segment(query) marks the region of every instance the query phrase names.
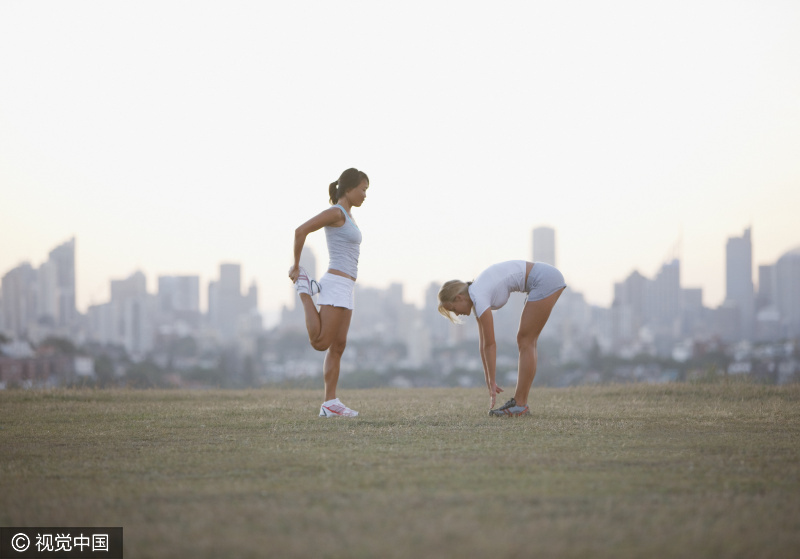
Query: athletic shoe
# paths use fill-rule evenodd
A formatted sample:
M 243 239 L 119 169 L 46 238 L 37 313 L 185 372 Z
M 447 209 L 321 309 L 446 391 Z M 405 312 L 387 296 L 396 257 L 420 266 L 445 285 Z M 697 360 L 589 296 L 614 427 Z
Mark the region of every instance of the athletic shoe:
M 358 416 L 358 412 L 349 408 L 340 402 L 342 401 L 337 398 L 323 403 L 320 409 L 319 417 L 324 417 L 328 418 L 333 417 L 354 417 Z
M 506 402 L 503 406 L 489 411 L 489 416 L 496 417 L 514 417 L 530 415 L 530 411 L 528 406 L 518 406 L 514 398 L 512 398 Z
M 320 292 L 321 288 L 316 280 L 311 279 L 307 271 L 303 267 L 299 267 L 299 275 L 297 281 L 295 282 L 295 286 L 298 293 L 305 293 L 312 296 Z

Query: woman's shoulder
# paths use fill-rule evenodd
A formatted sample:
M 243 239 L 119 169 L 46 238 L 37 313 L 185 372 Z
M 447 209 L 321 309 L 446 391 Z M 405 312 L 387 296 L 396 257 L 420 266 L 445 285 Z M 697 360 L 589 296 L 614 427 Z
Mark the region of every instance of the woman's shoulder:
M 328 224 L 328 226 L 338 227 L 344 224 L 347 218 L 347 214 L 343 207 L 337 204 L 331 206 L 320 213 L 320 215 L 326 216 L 330 221 Z

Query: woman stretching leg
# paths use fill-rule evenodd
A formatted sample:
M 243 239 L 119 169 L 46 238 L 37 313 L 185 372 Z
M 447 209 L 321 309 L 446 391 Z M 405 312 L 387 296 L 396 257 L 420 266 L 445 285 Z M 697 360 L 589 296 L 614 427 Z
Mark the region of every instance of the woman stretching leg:
M 306 326 L 312 347 L 319 351 L 327 351 L 323 366 L 325 394 L 325 399 L 320 409 L 319 417 L 355 417 L 359 413 L 344 405 L 336 396 L 341 358 L 346 346 L 347 336 L 354 306 L 354 291 L 362 235 L 351 215 L 352 208 L 362 206 L 370 181 L 365 173 L 353 168 L 344 171 L 338 180 L 329 186 L 330 201 L 333 205 L 295 229 L 294 252 L 294 263 L 288 274 L 296 288 L 303 306 Z M 325 230 L 330 262 L 328 270 L 318 282 L 309 276 L 306 270 L 300 266 L 300 257 L 307 235 L 322 228 Z M 311 297 L 319 292 L 319 311 Z

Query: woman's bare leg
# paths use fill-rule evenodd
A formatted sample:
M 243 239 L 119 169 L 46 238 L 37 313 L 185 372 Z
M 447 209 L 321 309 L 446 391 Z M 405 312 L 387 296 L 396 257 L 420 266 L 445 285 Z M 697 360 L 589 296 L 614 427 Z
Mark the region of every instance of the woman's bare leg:
M 538 360 L 537 351 L 538 338 L 564 288 L 544 299 L 537 301 L 530 301 L 526 303 L 521 316 L 519 330 L 517 338 L 519 351 L 518 377 L 514 399 L 519 406 L 527 405 L 528 395 L 536 373 Z
M 312 347 L 319 336 L 322 328 L 320 314 L 311 296 L 305 293 L 301 293 L 299 296 L 303 306 L 306 326 Z
M 345 341 L 352 314 L 352 310 L 341 307 L 336 307 L 329 305 L 321 305 L 318 310 L 310 295 L 303 293 L 300 298 L 303 305 L 306 325 L 310 343 L 315 350 L 326 351 L 336 341 L 341 339 L 342 331 Z
M 329 314 L 333 315 L 330 321 L 325 320 L 326 323 L 336 323 L 336 329 L 333 334 L 334 338 L 328 347 L 323 366 L 325 391 L 325 402 L 336 398 L 336 391 L 339 375 L 341 358 L 346 346 L 346 341 L 352 314 L 352 310 L 327 306 L 323 306 L 320 313 L 325 319 Z
M 318 311 L 310 295 L 303 293 L 300 296 L 304 309 L 306 325 L 310 342 L 313 348 L 319 351 L 327 351 L 323 366 L 323 371 L 325 390 L 325 402 L 335 398 L 339 375 L 341 358 L 346 346 L 346 341 L 353 310 L 340 307 L 336 307 L 329 305 L 321 305 Z

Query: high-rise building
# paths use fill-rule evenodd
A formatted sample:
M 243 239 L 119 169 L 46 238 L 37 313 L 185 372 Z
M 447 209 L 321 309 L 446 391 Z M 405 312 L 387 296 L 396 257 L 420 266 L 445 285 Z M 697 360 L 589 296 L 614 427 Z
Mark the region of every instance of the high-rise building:
M 111 302 L 120 301 L 129 298 L 147 294 L 146 283 L 146 277 L 141 271 L 137 271 L 127 278 L 122 280 L 110 280 Z
M 449 321 L 438 312 L 438 292 L 440 288 L 440 284 L 434 282 L 429 284 L 425 292 L 425 305 L 423 311 L 426 328 L 430 332 L 434 345 L 442 345 L 447 341 L 449 334 Z
M 638 351 L 655 349 L 659 354 L 669 355 L 675 344 L 683 334 L 685 318 L 684 298 L 690 291 L 682 289 L 680 285 L 680 261 L 676 258 L 662 265 L 654 279 L 649 279 L 634 271 L 624 282 L 615 284 L 615 295 L 612 307 L 612 341 L 617 350 L 632 349 Z M 695 304 L 701 306 L 702 291 L 697 291 L 696 295 L 699 299 Z
M 13 337 L 22 338 L 27 336 L 29 325 L 37 319 L 39 311 L 38 273 L 30 264 L 26 262 L 7 272 L 2 279 L 3 321 L 6 332 Z
M 48 331 L 55 327 L 60 327 L 62 332 L 67 328 L 74 325 L 77 318 L 75 298 L 75 238 L 55 248 L 50 252 L 48 260 L 37 270 L 28 263 L 24 263 L 4 275 L 2 286 L 4 303 L 3 320 L 7 332 L 16 337 L 29 337 L 33 329 L 40 325 Z
M 160 313 L 166 313 L 199 312 L 199 276 L 159 276 L 158 281 L 158 307 Z
M 100 343 L 122 345 L 133 358 L 141 358 L 154 348 L 155 336 L 156 297 L 147 293 L 146 276 L 138 270 L 126 279 L 110 281 L 111 299 L 108 303 L 90 306 L 88 310 L 89 338 Z
M 781 339 L 781 316 L 777 304 L 777 265 L 760 265 L 758 269 L 758 280 L 757 293 L 755 301 L 755 315 L 754 338 L 756 342 L 772 342 Z
M 760 265 L 758 275 L 758 292 L 756 302 L 757 309 L 761 309 L 767 307 L 775 305 L 777 293 L 777 274 L 775 265 Z
M 200 323 L 199 292 L 199 276 L 159 276 L 158 281 L 157 306 L 158 322 L 163 326 L 179 328 L 178 332 L 198 327 Z
M 727 307 L 734 307 L 738 309 L 739 317 L 738 324 L 739 330 L 735 338 L 749 340 L 753 338 L 755 306 L 754 288 L 752 276 L 752 250 L 751 229 L 747 227 L 742 237 L 732 237 L 728 239 L 726 247 L 726 303 L 730 303 Z
M 550 227 L 543 226 L 533 229 L 533 245 L 532 254 L 534 262 L 543 262 L 551 265 L 556 266 L 555 241 L 555 230 Z
M 74 324 L 77 317 L 76 302 L 75 246 L 75 237 L 52 250 L 49 255 L 48 266 L 52 269 L 50 278 L 52 289 L 48 303 L 54 311 L 53 317 L 57 326 L 70 326 Z
M 237 338 L 244 330 L 253 331 L 253 324 L 261 324 L 261 317 L 257 310 L 258 300 L 258 290 L 255 283 L 251 284 L 246 295 L 242 294 L 241 271 L 241 266 L 237 264 L 226 263 L 220 265 L 220 279 L 209 283 L 209 322 L 220 334 L 223 340 L 230 342 Z
M 800 338 L 800 246 L 782 256 L 775 265 L 776 271 L 776 294 L 777 304 L 781 317 L 784 337 L 793 338 Z
M 153 328 L 155 305 L 154 298 L 147 294 L 146 277 L 141 271 L 137 271 L 124 280 L 111 280 L 111 298 L 112 316 L 117 330 L 114 342 L 123 344 L 128 352 L 135 356 L 142 356 L 152 349 L 154 344 L 154 332 Z
M 683 288 L 681 296 L 681 304 L 683 317 L 682 322 L 683 334 L 691 336 L 697 336 L 705 333 L 708 329 L 703 301 L 703 292 L 702 288 Z
M 220 278 L 218 284 L 218 298 L 219 312 L 217 325 L 224 338 L 228 339 L 232 339 L 236 336 L 238 323 L 242 308 L 241 275 L 241 265 L 228 263 L 220 265 Z
M 681 334 L 681 300 L 680 271 L 680 260 L 675 259 L 663 265 L 652 282 L 648 285 L 647 294 L 647 318 L 657 339 L 661 340 L 666 345 L 659 349 L 664 349 L 667 345 L 671 346 Z
M 243 311 L 249 313 L 258 310 L 258 288 L 254 280 L 248 289 L 247 293 L 244 298 L 244 306 Z
M 219 282 L 214 280 L 210 281 L 209 282 L 207 290 L 207 300 L 208 308 L 207 312 L 208 322 L 211 326 L 216 326 L 219 322 L 220 307 L 219 302 Z
M 645 313 L 645 294 L 646 286 L 649 280 L 637 271 L 633 271 L 623 282 L 615 283 L 614 288 L 614 297 L 612 305 L 612 338 L 614 347 L 618 350 L 637 342 L 640 331 L 646 320 Z

